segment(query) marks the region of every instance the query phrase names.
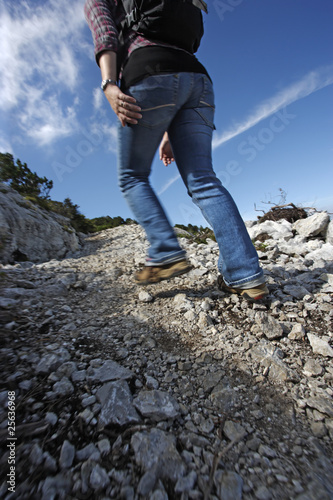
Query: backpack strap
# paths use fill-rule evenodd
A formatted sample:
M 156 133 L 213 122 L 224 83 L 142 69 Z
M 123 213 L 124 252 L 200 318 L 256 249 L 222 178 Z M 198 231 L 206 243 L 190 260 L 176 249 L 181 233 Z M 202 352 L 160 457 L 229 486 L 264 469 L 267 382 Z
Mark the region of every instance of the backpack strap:
M 142 14 L 139 7 L 137 6 L 137 2 L 134 0 L 135 7 L 129 11 L 129 5 L 133 4 L 133 2 L 126 0 L 122 0 L 122 1 L 126 14 L 124 19 L 121 23 L 121 29 L 127 28 L 131 28 L 141 20 Z M 206 2 L 203 0 L 183 0 L 193 4 L 196 7 L 208 14 L 208 10 Z
M 206 2 L 205 2 L 202 0 L 191 0 L 191 3 L 195 6 L 202 10 L 207 14 L 208 14 L 208 10 Z

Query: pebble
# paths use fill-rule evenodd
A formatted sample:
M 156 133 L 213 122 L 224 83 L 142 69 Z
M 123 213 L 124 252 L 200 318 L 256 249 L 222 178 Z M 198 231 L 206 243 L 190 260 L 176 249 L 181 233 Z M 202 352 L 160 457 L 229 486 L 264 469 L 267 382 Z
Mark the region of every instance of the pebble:
M 214 476 L 214 482 L 216 486 L 218 498 L 228 500 L 242 500 L 243 479 L 237 473 L 230 471 L 226 471 L 218 470 Z
M 74 387 L 67 377 L 63 377 L 61 381 L 57 382 L 53 385 L 53 390 L 56 394 L 60 396 L 64 396 L 72 394 L 74 391 Z
M 98 461 L 100 457 L 100 453 L 96 446 L 92 443 L 90 443 L 81 449 L 76 451 L 76 458 L 80 461 L 91 459 L 90 460 Z
M 304 364 L 303 371 L 304 374 L 309 377 L 314 376 L 318 376 L 322 375 L 323 371 L 323 368 L 319 363 L 312 359 L 310 359 Z
M 111 450 L 111 445 L 109 439 L 105 438 L 97 442 L 97 446 L 102 456 L 105 456 L 109 454 Z
M 321 338 L 320 338 L 316 335 L 309 333 L 307 335 L 308 338 L 314 354 L 320 354 L 320 355 L 329 357 L 333 357 L 333 348 L 329 345 L 327 341 Z
M 140 422 L 140 417 L 133 404 L 133 398 L 129 386 L 125 380 L 119 380 L 114 382 L 109 382 L 105 384 L 97 391 L 96 395 L 101 404 L 101 410 L 98 419 L 98 428 L 102 429 L 106 426 L 112 424 L 121 426 Z
M 61 469 L 67 469 L 71 467 L 75 456 L 75 448 L 69 441 L 65 440 L 61 448 L 59 463 Z
M 98 492 L 104 490 L 109 485 L 110 481 L 110 479 L 105 469 L 103 468 L 98 464 L 96 464 L 93 468 L 90 475 L 89 482 L 90 485 L 92 489 L 96 492 Z
M 176 400 L 166 392 L 158 390 L 152 390 L 148 391 L 141 391 L 132 403 L 142 416 L 150 418 L 155 421 L 167 420 L 168 419 L 173 419 L 179 415 L 180 411 L 179 406 Z
M 37 492 L 41 499 L 98 497 L 134 500 L 139 495 L 156 500 L 178 497 L 201 500 L 210 488 L 209 499 L 269 500 L 275 498 L 328 499 L 333 491 L 330 441 L 333 437 L 332 338 L 330 326 L 333 316 L 332 284 L 333 264 L 325 258 L 332 243 L 320 243 L 321 235 L 302 240 L 291 224 L 277 223 L 269 225 L 274 235 L 262 257 L 262 263 L 271 293 L 271 303 L 250 304 L 240 298 L 219 292 L 215 286 L 218 250 L 215 244 L 197 244 L 179 236 L 195 269 L 190 274 L 138 290 L 133 281 L 133 273 L 144 257 L 146 241 L 139 225 L 122 226 L 88 236 L 76 255 L 43 263 L 4 265 L 1 271 L 7 290 L 0 300 L 0 321 L 16 327 L 4 330 L 0 352 L 3 362 L 3 379 L 9 385 L 0 394 L 0 428 L 7 429 L 8 390 L 14 390 L 19 412 L 16 431 L 21 443 L 16 449 L 17 483 L 24 485 L 24 494 L 32 498 Z M 31 483 L 24 482 L 26 462 L 30 468 Z M 0 492 L 6 491 L 6 485 L 1 483 Z

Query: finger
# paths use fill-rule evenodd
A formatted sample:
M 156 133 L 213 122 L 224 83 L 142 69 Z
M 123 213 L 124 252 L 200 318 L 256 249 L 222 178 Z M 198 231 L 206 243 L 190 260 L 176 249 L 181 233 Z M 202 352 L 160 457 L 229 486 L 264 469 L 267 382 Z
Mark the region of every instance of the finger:
M 120 112 L 118 113 L 118 117 L 122 123 L 123 124 L 129 123 L 132 124 L 136 124 L 138 123 L 138 119 L 142 116 L 137 114 L 137 113 L 132 116 L 131 116 L 124 111 L 125 112 Z
M 121 114 L 124 116 L 127 121 L 129 121 L 133 120 L 137 121 L 142 118 L 142 115 L 140 113 L 128 111 L 125 109 L 126 110 L 121 110 L 120 113 Z
M 141 109 L 140 107 L 132 104 L 130 104 L 125 101 L 123 101 L 121 105 L 121 112 L 126 116 L 131 118 L 138 119 L 142 118 L 141 112 L 140 114 Z
M 132 96 L 125 94 L 120 94 L 119 98 L 122 100 L 124 100 L 131 103 L 135 103 L 136 101 L 136 99 Z
M 142 116 L 138 111 L 136 106 L 134 110 L 132 108 L 128 110 L 125 103 L 122 103 L 118 106 L 117 115 L 122 115 L 122 118 L 131 123 L 137 123 L 137 120 L 141 119 L 143 117 Z
M 124 96 L 126 95 L 119 97 L 118 102 L 118 106 L 123 109 L 125 109 L 131 111 L 137 112 L 141 111 L 141 107 L 133 103 L 137 102 L 135 100 L 130 101 L 130 96 Z

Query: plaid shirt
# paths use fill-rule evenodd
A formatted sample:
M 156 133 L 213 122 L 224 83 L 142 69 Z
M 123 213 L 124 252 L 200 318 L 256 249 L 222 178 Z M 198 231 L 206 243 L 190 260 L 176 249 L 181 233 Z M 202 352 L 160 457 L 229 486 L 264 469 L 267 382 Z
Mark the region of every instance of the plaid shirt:
M 95 55 L 97 63 L 102 52 L 108 50 L 116 52 L 120 51 L 120 44 L 118 38 L 118 26 L 125 16 L 125 13 L 120 0 L 86 0 L 84 8 L 85 16 L 93 37 L 95 51 Z M 126 35 L 124 39 L 124 53 L 122 50 L 123 63 L 133 51 L 138 48 L 155 45 L 168 46 L 166 47 L 179 48 L 162 43 L 155 43 L 147 39 L 131 30 Z

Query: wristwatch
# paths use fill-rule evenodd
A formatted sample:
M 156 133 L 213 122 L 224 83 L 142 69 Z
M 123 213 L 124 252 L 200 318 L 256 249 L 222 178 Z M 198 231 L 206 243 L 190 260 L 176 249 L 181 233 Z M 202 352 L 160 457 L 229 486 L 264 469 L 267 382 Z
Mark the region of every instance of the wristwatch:
M 115 85 L 117 85 L 117 82 L 115 80 L 111 79 L 106 79 L 102 81 L 101 85 L 101 89 L 104 91 L 106 88 L 108 84 Z

